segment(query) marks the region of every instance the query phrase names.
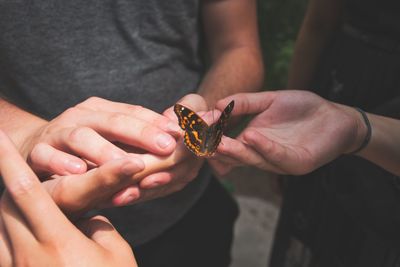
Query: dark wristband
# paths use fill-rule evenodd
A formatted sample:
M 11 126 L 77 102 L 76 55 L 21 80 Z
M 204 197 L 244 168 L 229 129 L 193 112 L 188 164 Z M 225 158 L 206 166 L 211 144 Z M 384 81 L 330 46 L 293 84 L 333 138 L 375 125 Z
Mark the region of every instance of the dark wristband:
M 361 109 L 357 107 L 355 107 L 356 110 L 361 113 L 362 116 L 365 124 L 367 128 L 367 132 L 365 137 L 362 143 L 359 148 L 358 148 L 349 154 L 355 154 L 359 152 L 365 148 L 368 144 L 370 141 L 372 134 L 372 128 L 369 120 L 365 112 Z

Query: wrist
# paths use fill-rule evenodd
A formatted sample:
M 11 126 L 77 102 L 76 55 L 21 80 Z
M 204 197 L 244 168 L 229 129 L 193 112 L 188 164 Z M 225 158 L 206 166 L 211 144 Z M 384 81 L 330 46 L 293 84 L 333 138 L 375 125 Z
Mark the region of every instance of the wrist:
M 28 151 L 26 147 L 28 143 L 32 143 L 29 140 L 38 132 L 40 128 L 44 127 L 47 123 L 47 121 L 24 110 L 5 100 L 0 99 L 0 128 L 8 135 L 24 158 L 26 158 Z
M 356 124 L 355 131 L 355 137 L 353 142 L 349 150 L 345 153 L 350 154 L 357 154 L 366 148 L 370 141 L 372 133 L 372 130 L 371 125 L 369 121 L 368 116 L 362 109 L 355 107 L 350 107 L 351 110 L 352 108 L 352 113 Z
M 14 131 L 12 139 L 16 146 L 19 152 L 20 152 L 24 159 L 26 159 L 33 148 L 34 145 L 39 138 L 43 128 L 47 125 L 47 121 L 37 117 L 33 117 L 28 121 L 24 121 L 24 125 L 22 125 Z

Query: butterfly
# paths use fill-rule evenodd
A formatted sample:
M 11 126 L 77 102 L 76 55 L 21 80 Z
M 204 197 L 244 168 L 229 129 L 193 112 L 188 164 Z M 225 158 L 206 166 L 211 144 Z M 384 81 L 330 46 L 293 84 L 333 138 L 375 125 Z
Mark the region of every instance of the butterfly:
M 215 154 L 215 152 L 220 142 L 227 125 L 227 121 L 234 107 L 234 101 L 231 101 L 225 108 L 217 122 L 209 126 L 202 118 L 193 111 L 183 105 L 175 104 L 174 111 L 178 118 L 180 127 L 185 131 L 184 136 L 184 142 L 188 149 L 193 152 L 196 156 L 203 157 L 210 157 Z

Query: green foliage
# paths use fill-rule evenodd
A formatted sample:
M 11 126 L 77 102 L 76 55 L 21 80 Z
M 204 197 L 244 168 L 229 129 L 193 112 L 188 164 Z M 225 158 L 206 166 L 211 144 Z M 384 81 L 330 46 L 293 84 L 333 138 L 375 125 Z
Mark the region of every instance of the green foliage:
M 307 4 L 307 0 L 258 0 L 258 14 L 260 35 L 264 61 L 266 66 L 266 89 L 283 89 L 286 85 L 288 68 L 293 51 L 293 47 L 305 10 Z

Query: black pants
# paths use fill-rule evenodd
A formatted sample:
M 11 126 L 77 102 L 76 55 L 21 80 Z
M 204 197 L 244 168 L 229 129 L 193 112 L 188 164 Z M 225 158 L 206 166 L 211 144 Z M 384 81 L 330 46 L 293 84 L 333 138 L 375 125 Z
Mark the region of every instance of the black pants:
M 220 267 L 229 266 L 231 258 L 230 253 L 233 234 L 233 230 L 234 222 L 238 214 L 238 209 L 237 205 L 231 196 L 221 185 L 217 180 L 212 178 L 204 194 L 189 212 L 176 224 L 156 239 L 148 243 L 134 248 L 134 253 L 139 266 L 142 267 L 200 267 Z

